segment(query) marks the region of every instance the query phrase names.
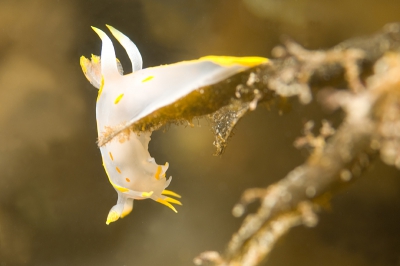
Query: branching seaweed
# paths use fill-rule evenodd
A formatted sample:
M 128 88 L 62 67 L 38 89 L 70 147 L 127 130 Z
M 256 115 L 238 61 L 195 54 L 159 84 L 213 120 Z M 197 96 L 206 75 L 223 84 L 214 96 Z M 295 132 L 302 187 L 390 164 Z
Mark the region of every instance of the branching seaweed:
M 306 104 L 312 100 L 311 88 L 318 92 L 318 99 L 323 107 L 333 110 L 340 108 L 344 110 L 345 118 L 336 131 L 327 122 L 323 122 L 319 137 L 311 133 L 313 122 L 306 123 L 303 137 L 298 138 L 295 147 L 309 147 L 312 151 L 306 162 L 289 172 L 284 178 L 264 189 L 260 188 L 249 189 L 244 192 L 240 201 L 233 209 L 233 215 L 238 217 L 243 215 L 248 204 L 259 200 L 261 205 L 256 213 L 247 215 L 240 228 L 233 236 L 223 254 L 212 251 L 202 253 L 193 261 L 199 265 L 208 262 L 222 266 L 244 265 L 246 266 L 257 265 L 268 256 L 277 240 L 291 228 L 298 225 L 314 226 L 318 219 L 316 214 L 320 205 L 336 191 L 350 181 L 355 181 L 379 154 L 384 163 L 400 167 L 400 24 L 389 24 L 380 32 L 372 36 L 347 40 L 326 51 L 309 51 L 289 39 L 284 40 L 285 47 L 278 46 L 273 52 L 278 58 L 269 64 L 258 68 L 251 78 L 261 82 L 249 84 L 245 83 L 239 85 L 242 91 L 252 85 L 259 92 L 273 91 L 277 97 L 298 96 L 301 103 Z M 334 89 L 336 82 L 347 82 L 347 90 Z

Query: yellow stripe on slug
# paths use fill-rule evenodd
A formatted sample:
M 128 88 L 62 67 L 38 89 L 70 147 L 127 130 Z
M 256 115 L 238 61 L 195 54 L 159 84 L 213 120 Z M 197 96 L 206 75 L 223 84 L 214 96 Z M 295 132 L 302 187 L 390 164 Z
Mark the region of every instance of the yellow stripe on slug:
M 177 211 L 172 204 L 171 204 L 165 200 L 164 200 L 160 198 L 156 200 L 158 201 L 156 202 L 158 202 L 168 207 L 174 211 L 176 214 L 177 212 Z
M 115 188 L 119 191 L 123 193 L 126 192 L 130 191 L 129 190 L 129 189 L 119 186 L 115 184 L 110 181 L 110 182 L 113 186 Z
M 162 170 L 161 166 L 158 166 L 156 171 L 155 175 L 154 175 L 157 180 L 159 180 L 160 179 L 160 175 Z
M 174 196 L 175 197 L 180 198 L 182 197 L 178 194 L 172 191 L 168 190 L 163 190 L 161 194 L 164 195 Z
M 268 59 L 263 57 L 243 57 L 223 56 L 214 56 L 210 55 L 212 56 L 207 56 L 199 58 L 199 60 L 204 60 L 211 61 L 217 64 L 224 66 L 230 66 L 236 64 L 251 67 L 255 66 L 268 62 Z
M 153 191 L 149 191 L 151 192 L 142 192 L 142 195 L 140 196 L 147 198 L 151 197 L 153 193 Z
M 121 94 L 115 99 L 114 104 L 118 104 L 120 100 L 121 100 L 124 95 L 123 93 Z
M 154 77 L 155 76 L 149 76 L 145 78 L 142 80 L 142 83 L 152 80 Z

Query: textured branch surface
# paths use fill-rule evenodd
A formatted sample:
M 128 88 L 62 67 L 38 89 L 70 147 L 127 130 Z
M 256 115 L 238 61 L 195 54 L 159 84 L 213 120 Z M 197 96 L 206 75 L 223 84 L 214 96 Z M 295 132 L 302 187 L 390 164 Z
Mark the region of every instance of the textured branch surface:
M 279 46 L 272 52 L 279 57 L 270 64 L 260 67 L 256 75 L 251 79 L 261 81 L 250 84 L 241 84 L 240 89 L 245 90 L 252 86 L 262 94 L 272 90 L 276 95 L 283 96 L 297 95 L 302 103 L 307 104 L 313 99 L 310 87 L 320 88 L 319 98 L 322 105 L 331 110 L 341 108 L 345 113 L 345 118 L 337 130 L 333 130 L 325 121 L 318 137 L 311 133 L 312 123 L 306 123 L 305 135 L 296 141 L 296 147 L 309 147 L 313 150 L 306 162 L 292 170 L 280 181 L 264 189 L 258 188 L 246 190 L 240 201 L 233 209 L 234 216 L 242 216 L 248 204 L 260 199 L 261 205 L 256 213 L 247 216 L 239 230 L 233 235 L 225 253 L 221 255 L 215 252 L 205 252 L 195 259 L 196 265 L 208 261 L 216 265 L 257 265 L 268 256 L 277 240 L 292 227 L 301 224 L 313 227 L 316 223 L 319 203 L 345 184 L 358 178 L 368 166 L 371 160 L 379 154 L 385 163 L 400 167 L 400 24 L 389 24 L 377 35 L 348 40 L 326 51 L 309 51 L 289 40 L 284 40 L 285 48 Z M 346 82 L 348 90 L 336 90 L 334 85 Z M 330 89 L 322 89 L 329 86 Z

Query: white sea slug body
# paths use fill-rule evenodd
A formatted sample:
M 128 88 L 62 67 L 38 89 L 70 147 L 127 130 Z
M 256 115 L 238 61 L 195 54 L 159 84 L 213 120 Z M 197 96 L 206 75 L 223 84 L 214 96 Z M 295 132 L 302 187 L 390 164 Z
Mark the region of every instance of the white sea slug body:
M 99 89 L 96 108 L 97 126 L 99 138 L 107 129 L 125 125 L 130 125 L 160 108 L 173 103 L 193 91 L 202 87 L 214 84 L 246 68 L 266 62 L 267 59 L 259 57 L 243 57 L 245 58 L 211 56 L 189 61 L 164 66 L 142 69 L 142 58 L 136 46 L 130 39 L 114 28 L 107 25 L 111 32 L 125 49 L 132 63 L 132 73 L 123 75 L 121 66 L 116 58 L 113 44 L 107 35 L 99 29 L 93 27 L 94 31 L 98 34 L 102 41 L 101 58 L 92 55 L 91 61 L 81 56 L 81 64 L 84 74 L 91 83 Z M 151 132 L 141 132 L 137 134 L 133 133 L 121 140 L 116 138 L 100 147 L 104 167 L 110 182 L 118 194 L 117 204 L 111 208 L 106 223 L 108 224 L 126 216 L 132 211 L 134 199 L 145 199 L 150 198 L 169 207 L 176 212 L 173 204 L 182 205 L 179 201 L 168 196 L 180 197 L 179 195 L 166 189 L 170 183 L 172 178 L 166 179 L 166 172 L 169 164 L 158 165 L 148 152 L 148 144 L 150 140 Z

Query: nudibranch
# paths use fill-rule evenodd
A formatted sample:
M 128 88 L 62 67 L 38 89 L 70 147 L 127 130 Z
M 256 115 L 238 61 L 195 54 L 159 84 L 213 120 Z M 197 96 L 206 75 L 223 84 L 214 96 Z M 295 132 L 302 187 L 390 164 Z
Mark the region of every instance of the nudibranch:
M 142 69 L 142 57 L 136 45 L 126 36 L 111 26 L 107 25 L 112 34 L 125 49 L 132 64 L 132 73 L 124 75 L 121 65 L 116 57 L 111 39 L 100 29 L 92 27 L 102 40 L 101 57 L 93 55 L 90 60 L 82 56 L 80 61 L 83 72 L 92 85 L 99 89 L 97 99 L 96 111 L 98 135 L 101 136 L 107 129 L 123 125 L 128 126 L 145 117 L 158 109 L 171 104 L 193 91 L 219 82 L 243 70 L 267 62 L 266 58 L 254 57 L 205 56 L 197 60 L 185 61 L 169 65 Z M 149 198 L 162 204 L 177 212 L 173 204 L 181 205 L 180 201 L 172 197 L 181 198 L 178 194 L 167 189 L 173 177 L 166 179 L 166 172 L 169 165 L 158 165 L 150 155 L 147 149 L 152 131 L 145 131 L 136 133 L 128 133 L 128 137 L 121 139 L 115 138 L 100 147 L 104 168 L 110 182 L 118 194 L 117 204 L 111 208 L 107 218 L 106 225 L 126 216 L 132 211 L 134 199 L 140 200 Z

